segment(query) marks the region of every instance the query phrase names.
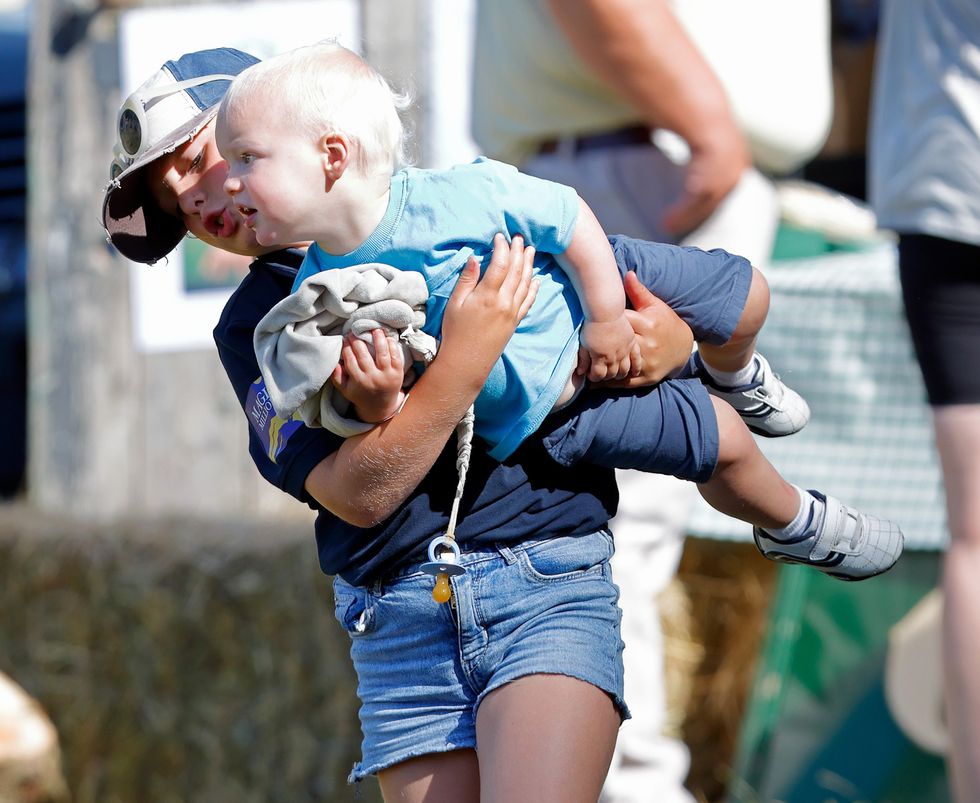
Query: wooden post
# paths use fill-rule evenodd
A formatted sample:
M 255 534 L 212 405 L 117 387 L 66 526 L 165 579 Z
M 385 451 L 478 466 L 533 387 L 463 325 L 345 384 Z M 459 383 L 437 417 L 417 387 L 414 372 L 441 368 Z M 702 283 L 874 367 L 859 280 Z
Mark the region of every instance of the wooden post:
M 261 479 L 247 455 L 247 425 L 213 349 L 150 355 L 133 348 L 129 265 L 106 244 L 100 222 L 103 189 L 107 181 L 115 113 L 120 101 L 118 11 L 108 6 L 140 6 L 160 3 L 115 0 L 89 19 L 83 37 L 65 52 L 65 38 L 55 38 L 62 20 L 80 5 L 74 0 L 36 0 L 31 47 L 29 102 L 29 308 L 30 352 L 28 492 L 31 502 L 41 508 L 91 518 L 178 513 L 309 516 L 309 511 Z M 385 73 L 416 76 L 419 61 L 418 0 L 407 2 L 362 2 L 365 48 Z

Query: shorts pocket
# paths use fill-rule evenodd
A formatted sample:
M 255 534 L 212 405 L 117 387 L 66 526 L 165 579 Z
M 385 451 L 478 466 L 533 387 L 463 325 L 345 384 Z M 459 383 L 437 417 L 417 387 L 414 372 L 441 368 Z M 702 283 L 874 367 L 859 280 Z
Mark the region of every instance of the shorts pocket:
M 519 561 L 525 573 L 536 582 L 555 582 L 604 573 L 614 550 L 612 535 L 606 530 L 586 535 L 558 537 L 526 545 L 519 553 Z
M 335 617 L 340 624 L 352 638 L 366 634 L 374 630 L 375 624 L 375 613 L 374 602 L 367 589 L 351 585 L 339 577 L 335 577 L 333 583 Z

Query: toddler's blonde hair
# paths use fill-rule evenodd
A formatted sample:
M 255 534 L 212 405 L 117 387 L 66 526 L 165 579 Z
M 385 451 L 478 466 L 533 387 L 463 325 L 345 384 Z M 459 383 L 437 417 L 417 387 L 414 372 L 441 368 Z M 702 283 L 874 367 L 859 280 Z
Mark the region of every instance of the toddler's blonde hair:
M 352 141 L 354 166 L 364 174 L 391 173 L 407 163 L 405 130 L 399 113 L 409 105 L 409 97 L 395 92 L 378 72 L 356 53 L 331 40 L 298 48 L 260 62 L 240 73 L 231 84 L 222 101 L 225 111 L 240 103 L 256 100 L 287 112 L 288 118 L 281 122 L 315 138 L 330 132 L 345 134 Z

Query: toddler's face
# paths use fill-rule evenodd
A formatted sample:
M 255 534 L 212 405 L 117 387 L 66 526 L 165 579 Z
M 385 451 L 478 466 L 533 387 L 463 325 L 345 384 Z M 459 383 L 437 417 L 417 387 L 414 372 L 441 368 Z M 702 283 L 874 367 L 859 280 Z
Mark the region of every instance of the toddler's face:
M 162 210 L 183 220 L 192 234 L 209 245 L 234 253 L 254 256 L 270 250 L 257 242 L 254 232 L 245 227 L 236 207 L 224 190 L 224 183 L 227 176 L 227 164 L 221 157 L 214 140 L 214 122 L 212 121 L 193 139 L 178 148 L 172 153 L 161 157 L 146 168 L 146 177 L 152 195 Z
M 274 99 L 265 104 L 253 99 L 236 104 L 233 108 L 222 107 L 217 119 L 216 140 L 218 148 L 229 165 L 224 187 L 247 227 L 253 231 L 258 242 L 263 245 L 314 239 L 315 225 L 323 213 L 324 179 L 322 161 L 313 137 L 297 132 Z

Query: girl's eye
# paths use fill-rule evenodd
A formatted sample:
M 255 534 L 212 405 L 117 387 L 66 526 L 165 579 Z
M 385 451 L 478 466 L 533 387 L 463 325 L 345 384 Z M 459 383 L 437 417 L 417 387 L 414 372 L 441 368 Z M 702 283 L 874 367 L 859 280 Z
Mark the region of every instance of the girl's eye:
M 203 159 L 203 151 L 201 151 L 193 159 L 190 164 L 190 170 L 196 169 L 201 163 Z
M 254 159 L 254 155 L 250 153 L 243 153 L 241 156 L 241 162 L 244 164 L 251 164 Z

